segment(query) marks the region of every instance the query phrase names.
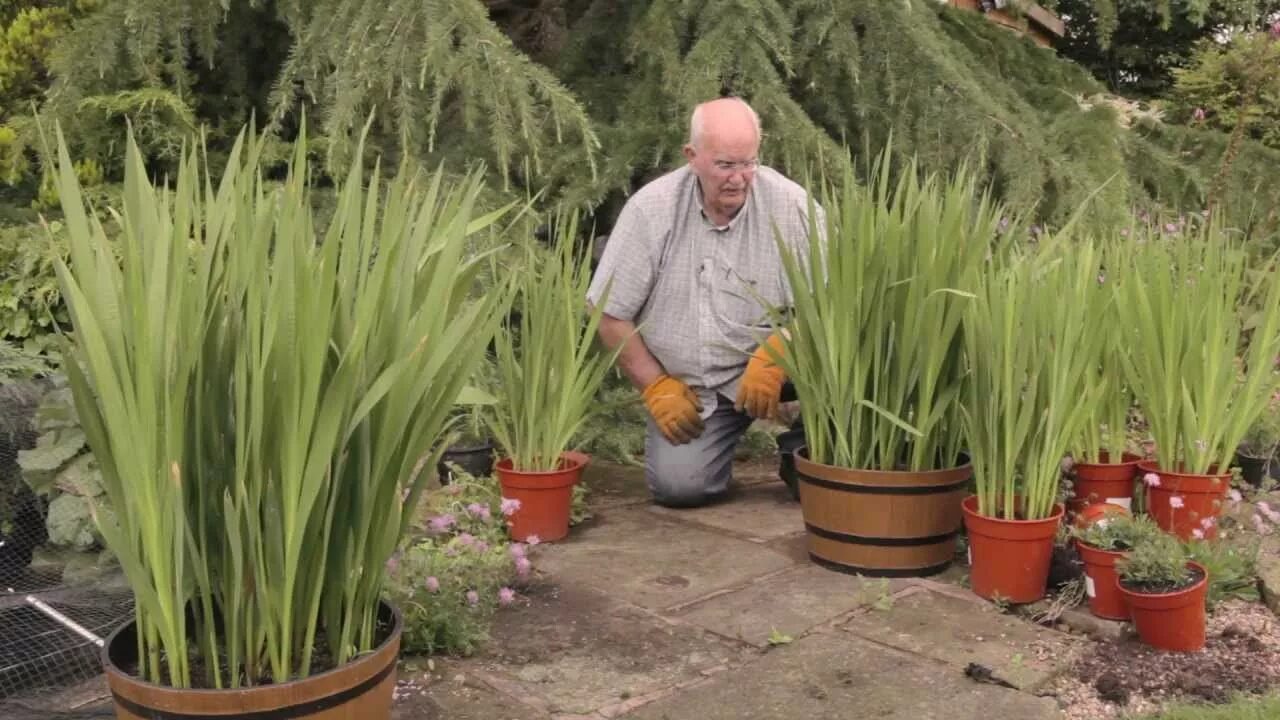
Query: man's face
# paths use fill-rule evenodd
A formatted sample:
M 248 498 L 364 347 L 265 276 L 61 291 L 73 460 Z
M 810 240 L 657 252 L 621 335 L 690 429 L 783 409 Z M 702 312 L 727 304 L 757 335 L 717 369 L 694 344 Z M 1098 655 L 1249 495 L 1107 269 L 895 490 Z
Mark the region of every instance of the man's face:
M 684 153 L 701 186 L 704 206 L 711 212 L 731 217 L 742 208 L 758 167 L 759 141 L 752 126 L 745 127 L 709 128 L 704 134 L 697 146 L 685 145 Z

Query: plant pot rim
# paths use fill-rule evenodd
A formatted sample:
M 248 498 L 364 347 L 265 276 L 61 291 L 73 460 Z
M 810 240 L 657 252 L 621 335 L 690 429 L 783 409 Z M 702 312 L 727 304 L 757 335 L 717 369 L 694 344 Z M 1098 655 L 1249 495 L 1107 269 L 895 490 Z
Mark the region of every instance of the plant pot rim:
M 493 439 L 481 441 L 451 444 L 445 448 L 444 454 L 459 453 L 467 453 L 487 450 L 492 451 L 495 447 Z
M 1048 517 L 1037 519 L 1022 520 L 1001 518 L 982 514 L 977 510 L 978 502 L 978 495 L 974 494 L 966 497 L 961 505 L 966 513 L 982 519 L 994 522 L 1025 525 L 1058 521 L 1065 515 L 1065 505 L 1059 502 L 1053 504 L 1053 511 Z
M 1123 556 L 1133 550 L 1113 550 L 1103 549 L 1088 543 L 1079 538 L 1073 538 L 1076 544 L 1078 549 L 1085 550 L 1095 553 L 1108 555 Z
M 1248 452 L 1237 450 L 1235 454 L 1237 459 L 1244 459 L 1265 462 L 1269 461 L 1273 458 L 1270 455 L 1260 456 L 1249 454 Z
M 99 653 L 105 671 L 108 676 L 114 675 L 123 679 L 132 685 L 158 692 L 180 694 L 186 696 L 228 696 L 232 693 L 248 696 L 258 693 L 263 695 L 280 693 L 314 683 L 346 671 L 354 664 L 375 656 L 386 650 L 391 643 L 398 643 L 403 630 L 403 616 L 396 606 L 384 599 L 378 599 L 379 608 L 384 609 L 390 614 L 391 624 L 385 638 L 368 652 L 354 657 L 343 664 L 309 676 L 278 683 L 236 688 L 180 688 L 168 685 L 156 684 L 124 671 L 111 657 L 113 646 L 121 640 L 121 636 L 136 626 L 136 618 L 122 624 L 107 637 Z M 394 669 L 396 662 L 394 658 L 390 667 Z M 246 714 L 253 714 L 257 711 L 246 711 Z
M 837 469 L 842 472 L 876 474 L 881 473 L 889 475 L 922 475 L 950 473 L 962 470 L 971 471 L 972 467 L 971 458 L 967 452 L 961 451 L 960 458 L 965 462 L 947 467 L 916 471 L 910 470 L 883 470 L 872 468 L 855 468 L 836 465 L 830 465 L 810 460 L 807 454 L 807 445 L 802 445 L 794 450 L 792 454 L 796 457 L 797 461 L 817 467 Z
M 533 471 L 521 470 L 514 467 L 512 458 L 505 456 L 498 460 L 494 467 L 508 473 L 531 476 L 544 476 L 557 475 L 582 468 L 588 463 L 585 454 L 569 451 L 563 451 L 559 457 L 565 463 L 563 467 L 553 470 Z
M 1118 573 L 1116 579 L 1117 585 L 1122 593 L 1137 596 L 1156 599 L 1163 598 L 1171 598 L 1191 593 L 1208 583 L 1208 571 L 1202 564 L 1192 561 L 1188 561 L 1187 566 L 1200 572 L 1200 578 L 1195 582 L 1182 588 L 1162 593 L 1150 593 L 1131 589 L 1125 586 L 1123 577 Z
M 1208 473 L 1195 473 L 1162 469 L 1159 465 L 1157 460 L 1152 459 L 1143 461 L 1138 464 L 1138 468 L 1143 471 L 1156 473 L 1158 475 L 1166 475 L 1171 477 L 1201 479 L 1225 479 L 1229 480 L 1231 476 L 1230 472 L 1223 473 L 1217 472 L 1213 472 L 1217 469 L 1216 465 L 1210 467 Z
M 1117 463 L 1109 462 L 1103 463 L 1080 460 L 1074 462 L 1074 467 L 1084 466 L 1104 468 L 1127 466 L 1137 466 L 1142 462 L 1148 459 L 1143 456 L 1127 452 L 1122 455 L 1122 461 Z

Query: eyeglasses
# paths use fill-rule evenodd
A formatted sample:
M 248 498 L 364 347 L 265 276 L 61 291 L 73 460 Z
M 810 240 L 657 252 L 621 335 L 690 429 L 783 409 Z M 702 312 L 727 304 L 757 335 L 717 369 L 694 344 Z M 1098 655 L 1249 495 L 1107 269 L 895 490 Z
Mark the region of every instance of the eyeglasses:
M 714 167 L 721 172 L 730 173 L 737 171 L 748 172 L 754 172 L 760 165 L 758 158 L 744 161 L 731 161 L 717 160 L 713 161 Z

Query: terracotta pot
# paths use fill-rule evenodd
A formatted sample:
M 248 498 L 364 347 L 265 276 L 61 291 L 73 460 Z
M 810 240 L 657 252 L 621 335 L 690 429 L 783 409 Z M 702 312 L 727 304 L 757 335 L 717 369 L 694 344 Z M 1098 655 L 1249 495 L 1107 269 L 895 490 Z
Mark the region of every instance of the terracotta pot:
M 1117 578 L 1117 587 L 1125 599 L 1130 609 L 1133 622 L 1142 641 L 1150 646 L 1165 650 L 1189 652 L 1199 650 L 1204 646 L 1206 637 L 1206 620 L 1205 605 L 1208 583 L 1208 573 L 1202 565 L 1192 562 L 1187 565 L 1201 574 L 1199 581 L 1189 587 L 1167 593 L 1143 593 L 1126 588 L 1121 579 Z
M 556 541 L 568 535 L 573 488 L 580 479 L 582 471 L 586 464 L 586 456 L 580 453 L 562 453 L 559 469 L 551 471 L 529 472 L 514 470 L 511 458 L 504 458 L 495 465 L 502 490 L 502 497 L 520 500 L 520 508 L 509 517 L 510 533 L 513 540 L 522 542 L 535 535 L 541 541 Z
M 247 718 L 279 720 L 383 720 L 390 719 L 402 627 L 400 614 L 383 602 L 379 616 L 389 629 L 387 638 L 370 653 L 359 657 L 340 667 L 302 679 L 279 684 L 229 690 L 205 689 L 178 689 L 145 682 L 121 669 L 136 661 L 137 647 L 134 622 L 130 621 L 116 630 L 106 641 L 101 656 L 114 703 L 117 720 L 179 719 L 184 720 Z
M 1089 505 L 1100 503 L 1110 503 L 1132 510 L 1133 487 L 1138 463 L 1144 459 L 1134 454 L 1125 453 L 1121 463 L 1110 463 L 1108 454 L 1103 452 L 1100 457 L 1101 463 L 1090 463 L 1078 462 L 1074 464 L 1075 479 L 1073 496 L 1070 509 L 1075 513 Z
M 960 507 L 972 470 L 965 457 L 958 468 L 916 472 L 849 469 L 812 462 L 803 447 L 794 453 L 802 513 L 806 527 L 809 556 L 815 563 L 836 571 L 882 577 L 918 577 L 940 573 L 950 565 L 955 553 L 955 537 L 962 526 Z
M 972 590 L 981 597 L 992 600 L 999 598 L 1012 603 L 1030 603 L 1044 597 L 1051 562 L 1056 532 L 1065 512 L 1063 505 L 1055 505 L 1051 517 L 1038 520 L 1008 520 L 988 517 L 978 513 L 978 496 L 970 496 L 963 501 L 964 520 L 969 534 L 971 572 L 970 581 Z
M 1230 474 L 1215 474 L 1216 468 L 1211 468 L 1210 474 L 1201 475 L 1160 469 L 1155 461 L 1144 461 L 1138 464 L 1141 474 L 1154 473 L 1159 477 L 1159 486 L 1147 486 L 1147 512 L 1154 520 L 1158 526 L 1184 540 L 1190 539 L 1195 529 L 1201 529 L 1206 540 L 1216 538 L 1218 529 L 1217 522 L 1230 487 Z M 1179 501 L 1182 507 L 1173 507 Z M 1212 520 L 1206 526 L 1205 520 Z
M 1103 550 L 1076 540 L 1076 547 L 1085 566 L 1086 592 L 1090 611 L 1098 617 L 1114 620 L 1128 620 L 1130 616 L 1129 607 L 1118 588 L 1115 565 L 1117 560 L 1124 556 L 1126 552 Z

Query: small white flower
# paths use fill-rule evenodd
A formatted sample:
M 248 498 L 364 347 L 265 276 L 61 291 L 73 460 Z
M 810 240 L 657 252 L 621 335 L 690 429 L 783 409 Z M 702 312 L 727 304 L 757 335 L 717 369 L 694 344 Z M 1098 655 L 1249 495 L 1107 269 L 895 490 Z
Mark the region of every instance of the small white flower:
M 1170 497 L 1169 503 L 1172 508 L 1176 509 L 1184 507 L 1184 502 L 1182 496 L 1175 495 Z
M 1202 540 L 1205 536 L 1204 532 L 1201 529 L 1197 528 L 1192 530 L 1192 534 L 1195 539 Z
M 1161 483 L 1158 475 L 1153 472 L 1148 472 L 1143 476 L 1144 483 L 1149 487 L 1159 487 Z

